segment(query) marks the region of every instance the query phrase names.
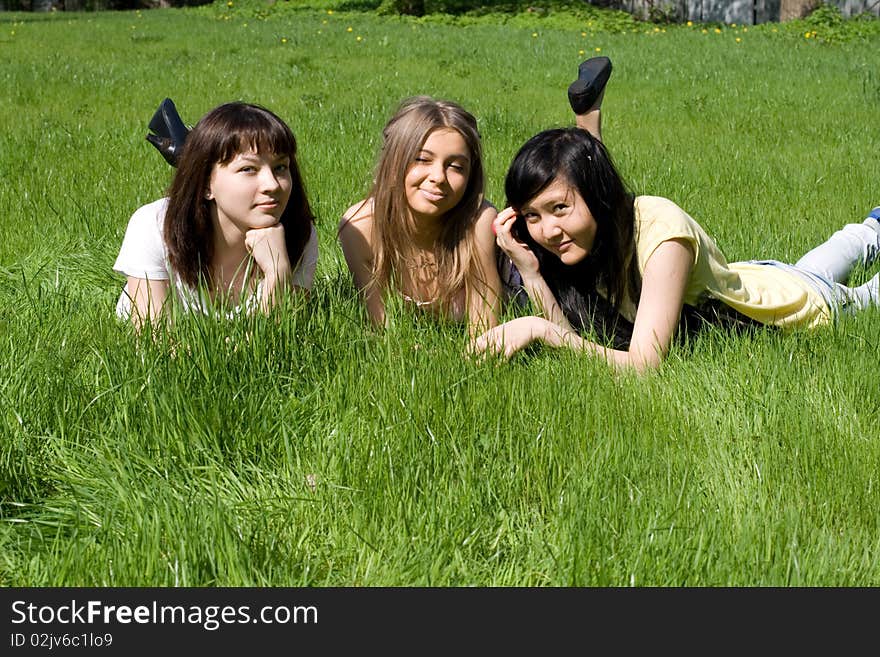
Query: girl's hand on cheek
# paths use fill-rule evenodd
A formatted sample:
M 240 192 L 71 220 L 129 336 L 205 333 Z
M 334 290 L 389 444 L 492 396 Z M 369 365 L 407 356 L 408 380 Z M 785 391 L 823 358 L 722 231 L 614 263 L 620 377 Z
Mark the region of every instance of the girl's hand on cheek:
M 290 270 L 290 264 L 286 247 L 284 227 L 279 223 L 269 227 L 248 230 L 245 235 L 245 244 L 249 252 L 263 273 L 266 278 L 277 278 L 287 276 Z
M 515 209 L 508 207 L 498 213 L 493 223 L 493 230 L 496 236 L 496 244 L 509 256 L 521 275 L 538 273 L 539 268 L 537 258 L 528 246 L 513 235 L 513 228 L 518 214 Z

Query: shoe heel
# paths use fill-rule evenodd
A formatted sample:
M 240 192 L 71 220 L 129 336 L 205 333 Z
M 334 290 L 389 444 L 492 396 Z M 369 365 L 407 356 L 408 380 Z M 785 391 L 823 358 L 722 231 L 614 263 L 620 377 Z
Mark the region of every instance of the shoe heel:
M 147 141 L 154 145 L 169 165 L 176 167 L 180 154 L 180 150 L 172 140 L 166 137 L 162 137 L 152 134 L 146 134 Z
M 181 119 L 173 102 L 170 98 L 165 98 L 161 103 L 148 124 L 149 130 L 153 133 L 146 136 L 147 140 L 155 146 L 170 165 L 176 167 L 178 159 L 188 134 L 189 130 Z

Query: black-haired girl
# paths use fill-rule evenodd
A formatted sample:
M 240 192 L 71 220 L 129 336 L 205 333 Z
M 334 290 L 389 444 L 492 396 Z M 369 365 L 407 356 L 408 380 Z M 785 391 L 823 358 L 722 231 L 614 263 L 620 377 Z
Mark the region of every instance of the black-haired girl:
M 599 109 L 611 66 L 607 58 L 595 58 L 581 64 L 578 80 L 569 87 L 569 99 L 579 127 L 544 131 L 529 140 L 516 155 L 506 177 L 507 208 L 498 213 L 493 225 L 497 242 L 516 265 L 531 300 L 541 311 L 541 316 L 520 317 L 484 333 L 475 343 L 475 351 L 512 355 L 534 341 L 591 352 L 614 366 L 641 371 L 657 367 L 667 354 L 683 314 L 719 307 L 723 315 L 741 317 L 744 321 L 783 327 L 813 327 L 831 322 L 839 312 L 861 310 L 880 302 L 880 274 L 858 288 L 845 285 L 854 265 L 870 266 L 880 251 L 880 208 L 875 208 L 863 222 L 848 224 L 793 265 L 771 260 L 728 263 L 716 244 L 694 219 L 672 201 L 656 196 L 634 196 L 626 187 L 599 137 Z M 602 305 L 633 323 L 627 348 L 608 347 L 584 337 L 581 329 L 596 324 L 595 312 Z

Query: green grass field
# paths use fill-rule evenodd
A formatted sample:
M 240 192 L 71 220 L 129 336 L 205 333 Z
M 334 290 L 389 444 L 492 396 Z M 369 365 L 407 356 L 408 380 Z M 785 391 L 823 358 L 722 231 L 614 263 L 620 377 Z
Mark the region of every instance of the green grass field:
M 501 205 L 505 169 L 522 141 L 543 128 L 571 123 L 565 93 L 581 59 L 601 51 L 615 66 L 604 104 L 604 137 L 634 190 L 676 200 L 712 234 L 729 259 L 774 258 L 793 261 L 836 229 L 880 204 L 880 31 L 877 20 L 827 28 L 802 22 L 783 26 L 655 26 L 598 13 L 406 19 L 343 11 L 329 3 L 263 5 L 234 2 L 196 9 L 44 15 L 0 13 L 0 584 L 8 586 L 878 586 L 880 575 L 880 313 L 871 311 L 819 332 L 704 333 L 674 351 L 659 372 L 643 377 L 617 375 L 585 356 L 535 349 L 503 365 L 469 361 L 462 327 L 433 324 L 400 312 L 386 332 L 368 331 L 334 235 L 338 216 L 367 191 L 382 126 L 402 98 L 421 92 L 458 101 L 477 115 L 484 144 L 490 200 Z M 285 311 L 282 321 L 182 321 L 156 342 L 137 338 L 112 315 L 123 280 L 111 271 L 129 216 L 139 205 L 161 197 L 173 171 L 144 139 L 147 121 L 165 96 L 172 98 L 188 124 L 222 101 L 241 99 L 265 104 L 289 121 L 300 142 L 301 162 L 319 225 L 321 256 L 312 301 Z

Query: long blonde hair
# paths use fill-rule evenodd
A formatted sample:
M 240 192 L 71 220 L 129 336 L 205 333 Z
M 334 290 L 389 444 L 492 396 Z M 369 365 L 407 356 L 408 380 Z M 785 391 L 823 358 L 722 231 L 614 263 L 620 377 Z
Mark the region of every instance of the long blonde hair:
M 457 205 L 447 212 L 434 251 L 437 266 L 438 302 L 446 307 L 461 288 L 466 288 L 474 273 L 474 230 L 483 201 L 484 177 L 480 139 L 475 118 L 458 104 L 425 96 L 416 96 L 404 100 L 383 130 L 383 145 L 376 167 L 370 196 L 373 201 L 373 273 L 371 284 L 383 290 L 388 286 L 399 287 L 401 274 L 410 263 L 400 245 L 412 243 L 416 229 L 406 198 L 404 182 L 405 176 L 430 134 L 438 129 L 454 129 L 462 135 L 470 152 L 470 171 L 465 192 Z

